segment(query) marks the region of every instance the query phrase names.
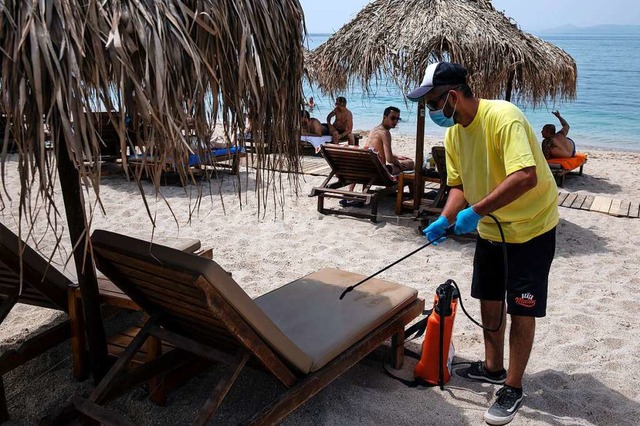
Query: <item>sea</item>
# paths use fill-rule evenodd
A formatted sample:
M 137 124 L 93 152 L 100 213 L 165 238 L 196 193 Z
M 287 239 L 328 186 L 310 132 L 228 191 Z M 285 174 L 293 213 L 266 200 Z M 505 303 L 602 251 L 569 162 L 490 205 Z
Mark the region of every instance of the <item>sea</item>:
M 559 122 L 551 112 L 557 109 L 570 125 L 570 136 L 576 143 L 578 150 L 590 147 L 613 150 L 640 151 L 640 54 L 640 35 L 600 34 L 596 35 L 546 34 L 539 37 L 565 50 L 575 59 L 578 68 L 577 95 L 575 101 L 549 102 L 536 108 L 526 104 L 516 104 L 522 109 L 535 130 L 539 131 L 544 124 L 550 123 L 560 127 Z M 403 135 L 416 135 L 417 104 L 407 101 L 400 89 L 393 84 L 381 79 L 369 94 L 365 94 L 357 83 L 344 93 L 335 94 L 346 97 L 354 118 L 354 129 L 368 130 L 380 123 L 383 111 L 387 106 L 393 105 L 401 109 L 402 120 L 394 132 Z M 305 97 L 313 96 L 316 106 L 310 114 L 323 122 L 334 105 L 334 99 L 322 94 L 318 87 L 304 82 Z M 444 129 L 437 126 L 427 119 L 424 135 L 437 139 L 444 138 Z M 307 47 L 312 50 L 327 40 L 330 34 L 308 34 Z

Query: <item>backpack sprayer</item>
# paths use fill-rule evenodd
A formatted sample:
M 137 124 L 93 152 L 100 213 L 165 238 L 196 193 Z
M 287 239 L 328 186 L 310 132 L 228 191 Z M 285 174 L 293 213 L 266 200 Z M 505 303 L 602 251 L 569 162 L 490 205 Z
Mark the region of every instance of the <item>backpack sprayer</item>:
M 399 378 L 386 369 L 385 364 L 385 371 L 391 376 L 410 387 L 414 387 L 425 384 L 430 385 L 436 385 L 443 389 L 445 384 L 450 380 L 455 350 L 451 341 L 454 321 L 458 303 L 467 317 L 475 324 L 485 330 L 491 332 L 499 330 L 504 319 L 504 299 L 502 303 L 500 321 L 495 329 L 488 329 L 470 316 L 464 307 L 458 286 L 453 280 L 449 280 L 437 287 L 434 298 L 433 309 L 423 312 L 427 316 L 417 323 L 405 330 L 405 335 L 410 336 L 406 340 L 412 340 L 425 334 L 420 355 L 405 349 L 406 354 L 419 360 L 414 369 L 414 381 Z M 439 240 L 428 241 L 428 242 L 415 250 L 355 284 L 346 288 L 339 297 L 340 301 L 355 288 Z M 489 216 L 498 226 L 502 240 L 505 290 L 508 278 L 506 242 L 501 225 L 491 213 Z M 453 224 L 446 228 L 444 236 L 453 234 L 454 226 Z

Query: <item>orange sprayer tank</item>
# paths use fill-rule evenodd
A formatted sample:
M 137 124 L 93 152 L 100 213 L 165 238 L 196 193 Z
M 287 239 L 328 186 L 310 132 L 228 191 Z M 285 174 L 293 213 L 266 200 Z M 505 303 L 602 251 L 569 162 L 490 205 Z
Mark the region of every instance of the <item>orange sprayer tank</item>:
M 450 380 L 451 374 L 451 366 L 454 354 L 453 346 L 451 340 L 454 320 L 459 296 L 457 291 L 451 282 L 448 281 L 438 287 L 434 299 L 434 307 L 427 321 L 425 337 L 423 343 L 421 357 L 414 370 L 414 376 L 421 379 L 430 384 L 442 386 Z

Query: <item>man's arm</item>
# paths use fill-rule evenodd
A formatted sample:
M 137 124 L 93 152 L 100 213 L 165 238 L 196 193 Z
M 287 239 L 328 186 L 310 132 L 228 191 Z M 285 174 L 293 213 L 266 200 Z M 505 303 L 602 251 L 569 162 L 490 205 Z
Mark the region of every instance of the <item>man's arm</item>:
M 331 125 L 331 118 L 333 118 L 336 114 L 336 112 L 334 108 L 327 116 L 326 119 L 326 123 L 330 125 Z
M 556 116 L 560 122 L 561 126 L 562 124 L 562 130 L 561 128 L 560 133 L 564 134 L 565 136 L 568 134 L 570 127 L 567 121 L 560 115 L 559 111 L 553 111 L 552 114 Z
M 393 155 L 391 145 L 391 138 L 389 134 L 385 133 L 382 139 L 383 148 L 385 157 L 386 164 L 393 164 L 399 167 L 401 166 L 397 158 Z
M 463 187 L 462 185 L 459 186 L 455 186 L 450 188 L 446 203 L 441 214 L 443 216 L 448 220 L 449 224 L 455 223 L 456 215 L 468 204 L 464 196 Z M 445 185 L 445 182 L 441 183 Z
M 480 216 L 484 216 L 493 212 L 509 204 L 537 185 L 537 181 L 536 166 L 531 166 L 517 171 L 511 174 L 489 194 L 484 198 L 472 206 L 474 211 Z

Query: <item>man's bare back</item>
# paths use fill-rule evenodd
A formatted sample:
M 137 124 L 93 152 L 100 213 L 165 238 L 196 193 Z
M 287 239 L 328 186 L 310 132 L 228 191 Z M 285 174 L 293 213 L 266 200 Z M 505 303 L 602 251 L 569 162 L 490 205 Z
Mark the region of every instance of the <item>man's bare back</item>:
M 382 125 L 378 125 L 373 129 L 369 133 L 367 141 L 364 147 L 366 149 L 372 149 L 376 151 L 380 160 L 384 164 L 386 164 L 385 144 L 389 146 L 389 151 L 391 151 L 390 144 L 391 146 L 391 135 L 389 130 L 385 129 Z
M 575 142 L 567 136 L 569 131 L 570 126 L 560 115 L 559 111 L 554 111 L 551 113 L 558 118 L 562 126 L 561 130 L 555 133 L 555 126 L 551 124 L 548 124 L 544 126 L 541 133 L 543 137 L 542 148 L 544 154 L 546 158 L 569 158 L 574 156 L 576 151 Z

